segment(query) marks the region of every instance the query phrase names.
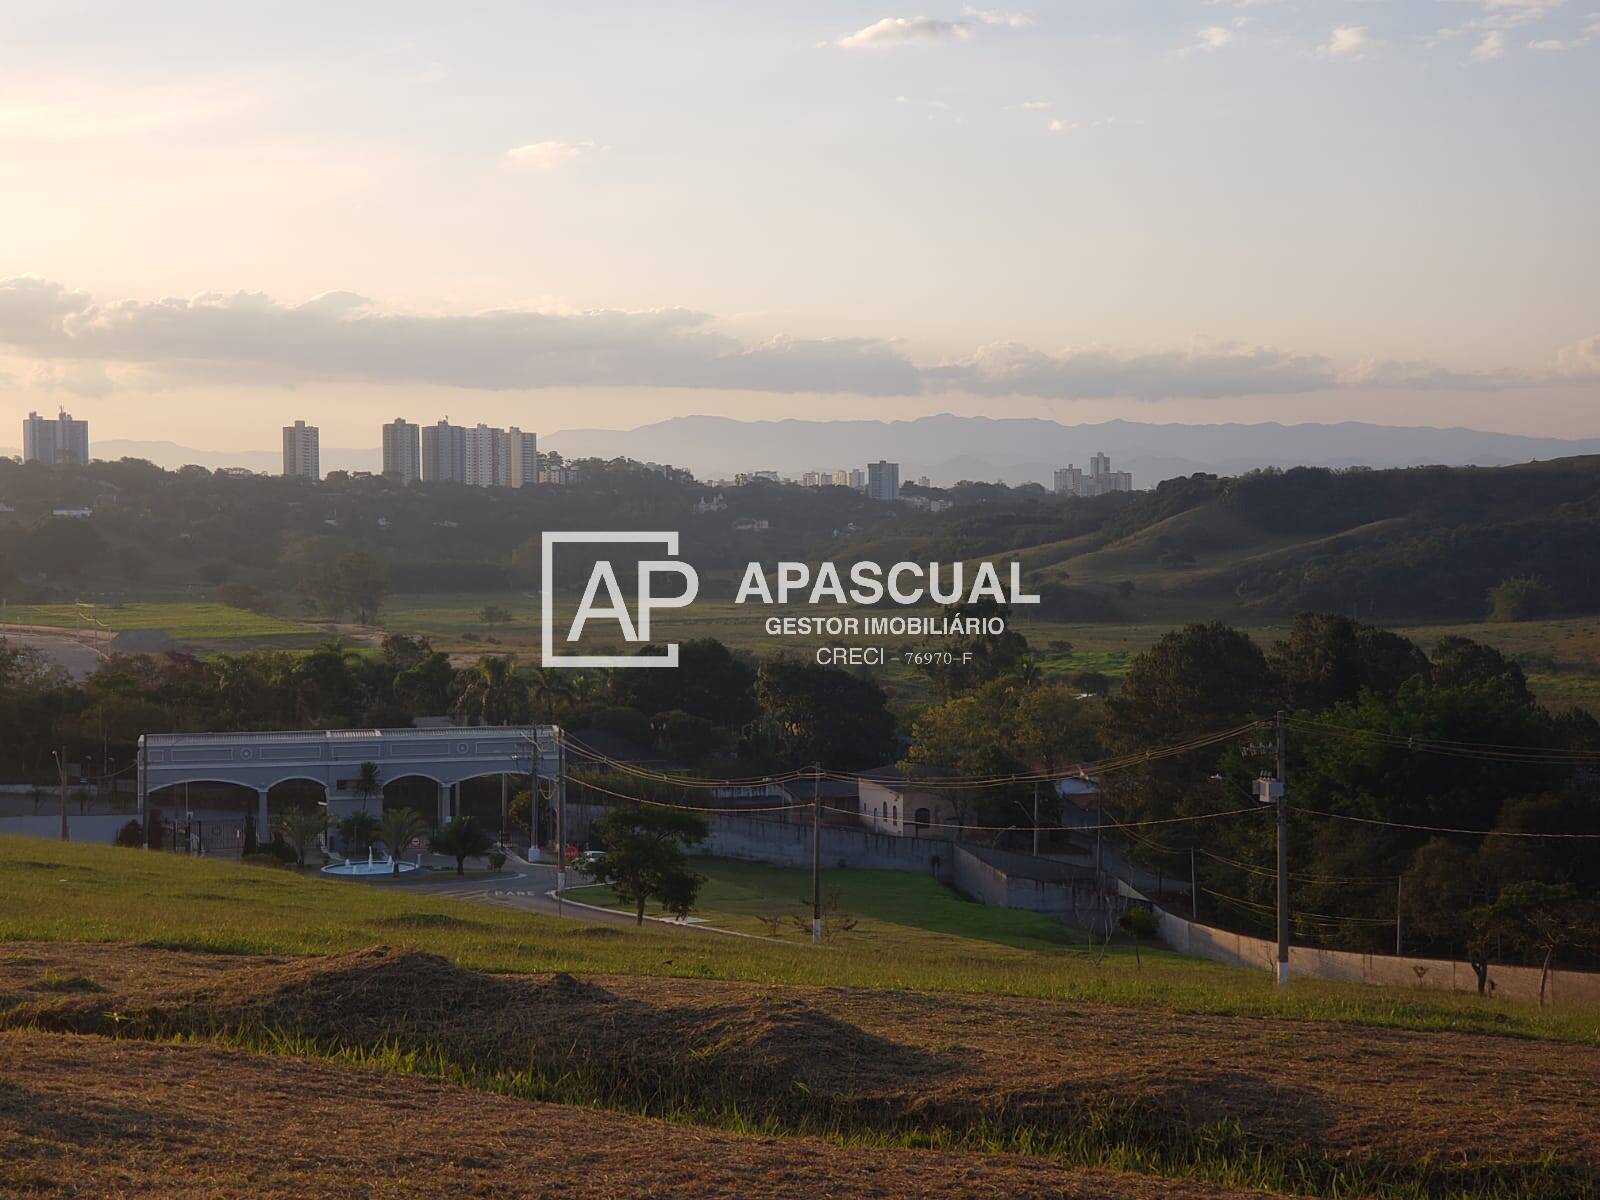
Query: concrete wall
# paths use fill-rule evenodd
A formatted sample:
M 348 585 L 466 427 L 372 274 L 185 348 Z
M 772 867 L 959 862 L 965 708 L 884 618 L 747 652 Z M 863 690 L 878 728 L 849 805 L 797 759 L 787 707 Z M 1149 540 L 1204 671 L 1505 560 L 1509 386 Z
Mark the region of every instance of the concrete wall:
M 1476 975 L 1466 962 L 1290 946 L 1290 978 L 1295 976 L 1397 987 L 1414 987 L 1472 993 L 1477 991 Z M 1197 924 L 1153 906 L 1159 920 L 1159 941 L 1178 953 L 1228 965 L 1267 970 L 1275 969 L 1277 952 L 1275 942 Z M 1600 972 L 1553 970 L 1546 985 L 1546 1002 L 1600 1004 Z M 1496 997 L 1538 1001 L 1540 972 L 1536 967 L 1493 965 L 1489 972 L 1489 992 Z M 1136 891 L 1119 882 L 1122 894 L 1143 900 Z
M 134 814 L 80 814 L 69 808 L 69 840 L 77 842 L 107 844 L 114 842 L 116 835 L 130 820 L 135 818 Z M 0 835 L 27 836 L 58 840 L 60 827 L 59 812 L 32 815 L 0 817 Z
M 884 835 L 856 829 L 831 828 L 824 824 L 821 837 L 821 861 L 825 868 L 843 868 L 918 871 L 949 881 L 954 871 L 952 844 L 942 840 Z M 785 822 L 750 816 L 705 814 L 711 833 L 696 854 L 808 868 L 812 860 L 812 828 L 810 822 Z M 568 842 L 581 842 L 587 838 L 589 826 L 603 814 L 606 808 L 569 801 L 566 806 Z
M 1122 896 L 1101 890 L 1092 874 L 1064 863 L 962 844 L 954 847 L 954 885 L 967 896 L 989 905 L 1054 915 L 1079 928 L 1103 930 L 1108 919 L 1114 921 L 1128 902 Z M 1017 873 L 1025 868 L 1033 875 L 1048 875 L 1052 878 L 1037 878 Z

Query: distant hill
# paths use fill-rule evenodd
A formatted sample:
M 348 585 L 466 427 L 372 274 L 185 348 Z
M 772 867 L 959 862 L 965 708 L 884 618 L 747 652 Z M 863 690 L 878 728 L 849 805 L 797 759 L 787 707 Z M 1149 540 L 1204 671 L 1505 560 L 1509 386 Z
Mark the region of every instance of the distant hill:
M 1255 472 L 1236 478 L 1195 477 L 1167 481 L 1152 491 L 1079 500 L 1055 498 L 1039 489 L 960 488 L 953 509 L 863 531 L 833 556 L 919 561 L 1016 555 L 1045 601 L 1046 614 L 1064 620 L 1180 620 L 1329 610 L 1383 623 L 1422 618 L 1477 619 L 1485 615 L 1489 590 L 1509 578 L 1537 578 L 1542 604 L 1550 614 L 1579 615 L 1600 612 L 1600 581 L 1592 549 L 1600 543 L 1600 455 L 1495 468 L 1435 467 L 1385 470 L 1301 468 Z
M 1457 428 L 1393 427 L 1354 422 L 1331 424 L 1150 424 L 1119 420 L 1074 426 L 1042 419 L 1001 419 L 942 415 L 903 421 L 746 421 L 704 416 L 674 418 L 631 430 L 569 430 L 548 435 L 541 444 L 570 457 L 625 457 L 669 463 L 704 477 L 730 476 L 739 471 L 775 470 L 789 475 L 816 468 L 854 467 L 881 458 L 900 463 L 902 481 L 928 475 L 936 486 L 949 486 L 963 479 L 1014 484 L 1051 481 L 1053 469 L 1072 463 L 1084 467 L 1094 452 L 1109 453 L 1118 469 L 1132 470 L 1136 487 L 1148 488 L 1164 480 L 1203 471 L 1228 475 L 1266 466 L 1398 467 L 1422 465 L 1493 466 L 1600 452 L 1600 439 L 1572 440 L 1527 437 Z

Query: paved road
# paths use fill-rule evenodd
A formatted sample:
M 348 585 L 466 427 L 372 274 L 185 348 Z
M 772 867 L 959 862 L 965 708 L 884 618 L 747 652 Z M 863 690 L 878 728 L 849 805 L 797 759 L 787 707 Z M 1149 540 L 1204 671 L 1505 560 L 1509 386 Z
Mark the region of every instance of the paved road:
M 14 626 L 0 626 L 0 635 L 11 645 L 36 649 L 49 661 L 63 667 L 74 681 L 80 681 L 90 674 L 100 665 L 103 656 L 101 651 L 85 644 L 70 636 L 41 633 L 33 629 Z
M 408 885 L 429 896 L 478 902 L 519 910 L 559 916 L 577 921 L 633 925 L 634 918 L 626 913 L 594 909 L 571 903 L 559 903 L 548 894 L 556 887 L 555 867 L 512 859 L 508 864 L 516 874 L 447 884 Z M 581 902 L 585 900 L 584 891 L 576 887 L 585 881 L 578 872 L 569 869 L 567 876 L 568 895 Z M 677 927 L 730 936 L 747 937 L 752 935 L 690 923 Z M 676 924 L 647 918 L 647 923 Z

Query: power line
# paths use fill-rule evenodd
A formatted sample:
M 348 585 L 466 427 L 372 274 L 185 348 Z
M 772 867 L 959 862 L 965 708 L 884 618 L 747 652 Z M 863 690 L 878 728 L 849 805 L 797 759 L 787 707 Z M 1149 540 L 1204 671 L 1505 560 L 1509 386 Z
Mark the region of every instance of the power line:
M 1503 837 L 1540 839 L 1600 840 L 1600 833 L 1563 833 L 1469 829 L 1390 821 L 1295 807 L 1295 811 L 1324 818 L 1371 825 L 1420 831 L 1487 837 Z

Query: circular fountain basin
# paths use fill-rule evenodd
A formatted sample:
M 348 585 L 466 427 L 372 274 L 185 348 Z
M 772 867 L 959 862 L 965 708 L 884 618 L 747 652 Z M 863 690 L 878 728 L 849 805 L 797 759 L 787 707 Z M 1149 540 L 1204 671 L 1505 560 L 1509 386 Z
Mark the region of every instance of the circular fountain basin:
M 397 863 L 387 859 L 370 859 L 366 861 L 349 860 L 324 866 L 320 872 L 332 875 L 366 877 L 392 875 L 396 873 L 403 874 L 418 870 L 417 864 L 402 860 Z

